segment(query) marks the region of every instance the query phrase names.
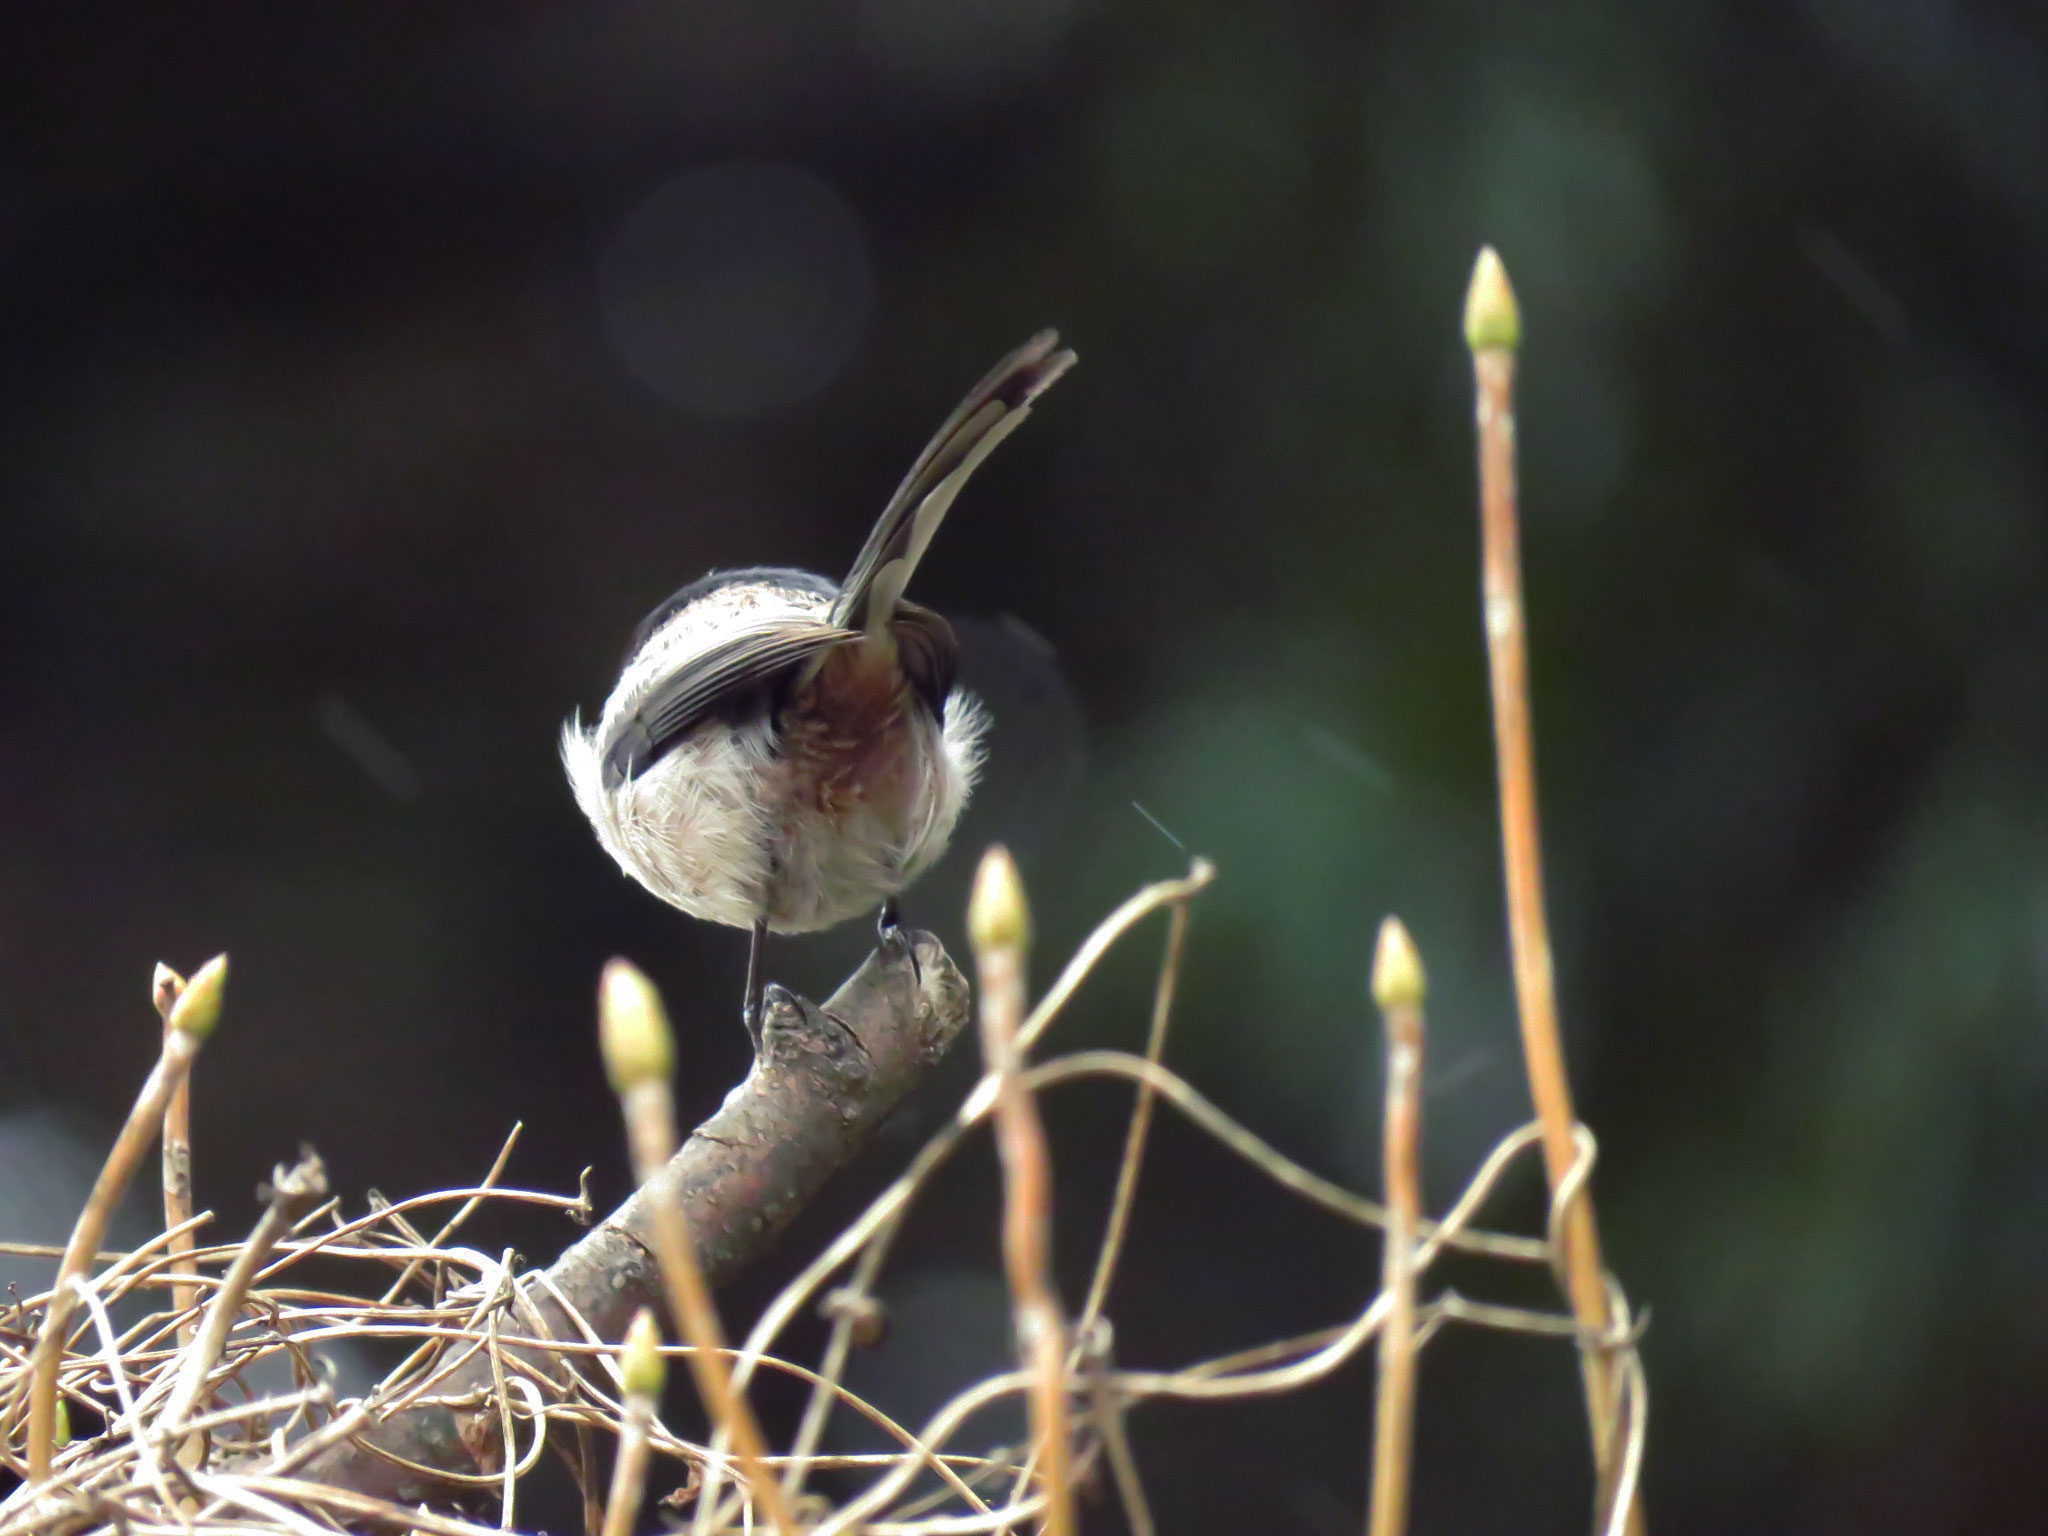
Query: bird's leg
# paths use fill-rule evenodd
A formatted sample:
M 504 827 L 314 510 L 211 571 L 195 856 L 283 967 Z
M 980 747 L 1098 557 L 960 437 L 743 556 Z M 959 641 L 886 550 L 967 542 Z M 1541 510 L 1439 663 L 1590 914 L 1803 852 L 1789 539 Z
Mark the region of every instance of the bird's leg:
M 914 975 L 921 979 L 921 969 L 917 961 L 915 946 L 911 943 L 909 934 L 901 925 L 897 898 L 892 895 L 884 899 L 877 915 L 877 935 L 880 946 L 885 950 L 893 951 L 900 950 L 910 958 Z
M 763 973 L 763 961 L 768 928 L 767 917 L 756 918 L 752 929 L 743 1004 L 743 1021 L 758 1057 L 762 1049 L 761 1021 L 765 980 Z

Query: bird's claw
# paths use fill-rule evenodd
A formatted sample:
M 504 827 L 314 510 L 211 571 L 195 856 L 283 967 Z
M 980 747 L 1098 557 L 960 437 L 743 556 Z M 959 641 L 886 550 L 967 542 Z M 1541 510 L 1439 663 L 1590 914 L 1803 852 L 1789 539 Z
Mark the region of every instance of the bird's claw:
M 910 962 L 914 976 L 921 984 L 922 972 L 910 932 L 901 925 L 900 912 L 896 898 L 892 896 L 883 901 L 877 916 L 877 935 L 879 947 L 888 954 L 902 953 Z

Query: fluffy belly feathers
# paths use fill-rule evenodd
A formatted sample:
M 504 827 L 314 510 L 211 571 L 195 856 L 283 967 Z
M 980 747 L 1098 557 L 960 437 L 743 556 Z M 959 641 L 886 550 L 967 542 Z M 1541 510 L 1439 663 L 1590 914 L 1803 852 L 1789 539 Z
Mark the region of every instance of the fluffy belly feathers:
M 592 733 L 565 737 L 564 752 L 580 801 L 606 847 L 633 878 L 663 900 L 698 918 L 745 928 L 764 916 L 777 932 L 804 932 L 828 927 L 866 913 L 913 881 L 945 848 L 980 766 L 985 718 L 976 700 L 957 691 L 947 700 L 942 722 L 907 695 L 890 708 L 842 686 L 828 686 L 813 710 L 793 700 L 779 732 L 765 720 L 707 727 L 611 796 L 599 792 L 600 753 Z M 860 683 L 862 678 L 819 678 L 829 684 Z

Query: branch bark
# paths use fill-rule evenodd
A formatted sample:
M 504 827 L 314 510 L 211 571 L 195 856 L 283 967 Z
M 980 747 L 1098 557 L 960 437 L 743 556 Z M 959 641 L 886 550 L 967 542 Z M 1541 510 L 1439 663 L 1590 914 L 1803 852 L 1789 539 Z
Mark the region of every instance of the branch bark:
M 761 1254 L 837 1170 L 849 1161 L 905 1094 L 952 1044 L 968 1018 L 968 985 L 936 937 L 922 931 L 877 948 L 822 1007 L 776 986 L 764 998 L 762 1057 L 716 1113 L 695 1131 L 665 1168 L 547 1270 L 553 1285 L 605 1339 L 619 1340 L 639 1306 L 662 1306 L 663 1282 L 650 1244 L 652 1201 L 680 1201 L 702 1270 L 715 1285 Z M 300 1476 L 344 1489 L 410 1504 L 446 1488 L 389 1457 L 461 1476 L 495 1472 L 499 1449 L 492 1415 L 461 1415 L 442 1407 L 410 1408 L 316 1457 Z M 481 1354 L 434 1388 L 436 1396 L 458 1396 L 491 1383 L 489 1360 Z M 576 1339 L 573 1325 L 543 1287 L 529 1292 L 551 1338 Z M 528 1356 L 550 1380 L 565 1370 L 563 1360 L 535 1350 Z M 510 1333 L 519 1316 L 509 1308 L 499 1321 L 508 1348 L 530 1332 Z

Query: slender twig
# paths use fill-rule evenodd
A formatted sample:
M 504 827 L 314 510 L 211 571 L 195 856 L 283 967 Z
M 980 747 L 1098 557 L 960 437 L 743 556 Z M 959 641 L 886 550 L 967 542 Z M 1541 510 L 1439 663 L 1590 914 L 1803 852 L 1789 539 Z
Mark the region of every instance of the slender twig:
M 624 1410 L 611 1483 L 603 1520 L 602 1536 L 628 1536 L 639 1515 L 643 1499 L 648 1455 L 648 1436 L 665 1382 L 666 1368 L 660 1349 L 658 1329 L 652 1311 L 642 1308 L 630 1324 L 621 1361 Z
M 493 1304 L 486 1326 L 486 1353 L 493 1377 L 490 1399 L 495 1405 L 498 1417 L 498 1431 L 503 1450 L 500 1477 L 500 1530 L 509 1532 L 514 1528 L 517 1481 L 519 1474 L 517 1448 L 513 1424 L 512 1407 L 500 1335 L 500 1310 Z
M 1155 1094 L 1177 1108 L 1190 1122 L 1289 1191 L 1354 1224 L 1384 1228 L 1388 1219 L 1385 1205 L 1359 1195 L 1308 1170 L 1235 1121 L 1169 1069 L 1136 1056 L 1112 1050 L 1088 1050 L 1054 1058 L 1029 1069 L 1024 1080 L 1035 1091 L 1083 1078 L 1114 1076 L 1150 1084 Z M 1542 1240 L 1488 1231 L 1466 1231 L 1447 1217 L 1441 1221 L 1420 1219 L 1417 1231 L 1430 1242 L 1517 1262 L 1544 1263 L 1550 1258 L 1551 1246 Z M 1526 1147 L 1530 1138 L 1540 1139 L 1540 1129 L 1532 1122 L 1512 1134 L 1508 1142 L 1518 1151 Z
M 1076 1344 L 1089 1385 L 1092 1421 L 1106 1454 L 1130 1536 L 1155 1536 L 1156 1526 L 1124 1422 L 1123 1405 L 1111 1381 L 1112 1328 L 1107 1319 L 1097 1318 Z
M 1206 888 L 1215 879 L 1215 867 L 1208 859 L 1195 857 L 1186 876 L 1155 882 L 1141 888 L 1101 921 L 1072 956 L 1052 986 L 1040 998 L 1020 1027 L 1017 1043 L 1018 1052 L 1027 1055 L 1110 948 L 1136 923 L 1158 908 L 1182 905 Z
M 282 1477 L 252 1476 L 242 1480 L 245 1489 L 292 1497 L 310 1505 L 323 1507 L 362 1520 L 370 1520 L 402 1531 L 415 1531 L 429 1536 L 497 1536 L 494 1528 L 433 1513 L 423 1506 L 415 1508 L 324 1484 Z
M 1004 1176 L 1003 1248 L 1019 1348 L 1029 1379 L 1028 1395 L 1035 1461 L 1040 1466 L 1046 1501 L 1043 1536 L 1069 1536 L 1074 1530 L 1066 1386 L 1066 1352 L 1063 1314 L 1051 1277 L 1051 1163 L 1044 1130 L 1033 1095 L 1022 1080 L 1017 1040 L 1025 1012 L 1029 917 L 1020 877 L 1008 850 L 995 844 L 982 859 L 970 901 L 968 925 L 979 973 L 981 1035 L 987 1070 L 995 1082 L 995 1136 Z
M 887 1313 L 869 1290 L 884 1250 L 882 1244 L 871 1244 L 851 1282 L 829 1294 L 819 1310 L 833 1325 L 818 1369 L 819 1383 L 811 1392 L 791 1446 L 784 1482 L 785 1493 L 793 1501 L 800 1496 L 837 1398 L 837 1389 L 855 1345 L 876 1346 L 887 1331 Z
M 601 1536 L 605 1518 L 605 1506 L 600 1499 L 595 1474 L 597 1436 L 592 1425 L 578 1422 L 574 1431 L 575 1454 L 572 1463 L 572 1472 L 578 1488 L 584 1536 Z
M 191 1256 L 195 1242 L 191 1231 L 183 1227 L 193 1214 L 191 1131 L 191 1089 L 189 1075 L 175 1086 L 162 1123 L 162 1180 L 165 1229 L 181 1233 L 169 1245 L 174 1258 L 173 1275 L 196 1275 Z M 152 998 L 167 1035 L 172 1011 L 186 987 L 186 979 L 166 964 L 159 963 L 153 977 Z M 195 1285 L 174 1285 L 171 1304 L 174 1312 L 191 1313 L 200 1298 Z M 196 1317 L 181 1324 L 180 1337 L 188 1345 L 197 1330 Z
M 515 1122 L 492 1165 L 477 1190 L 447 1221 L 427 1246 L 436 1249 L 444 1247 L 452 1236 L 472 1215 L 486 1196 L 493 1191 L 506 1166 L 523 1130 L 523 1122 Z M 380 1305 L 395 1301 L 427 1261 L 422 1257 L 413 1259 L 380 1299 Z
M 1543 896 L 1528 655 L 1519 544 L 1514 389 L 1521 320 L 1504 267 L 1491 246 L 1480 252 L 1466 300 L 1465 331 L 1474 362 L 1481 499 L 1484 620 L 1489 659 L 1510 939 L 1525 1061 L 1551 1188 L 1555 1193 L 1573 1165 L 1575 1116 L 1558 1023 L 1553 960 Z M 1580 1324 L 1595 1338 L 1607 1331 L 1607 1292 L 1591 1198 L 1583 1189 L 1565 1212 L 1561 1264 L 1566 1291 Z M 1615 1390 L 1611 1363 L 1595 1345 L 1581 1351 L 1597 1473 L 1605 1499 L 1615 1461 Z
M 104 1303 L 89 1283 L 81 1276 L 72 1282 L 72 1287 L 89 1314 L 101 1340 L 101 1356 L 121 1414 L 121 1420 L 133 1425 L 136 1414 L 136 1401 L 128 1376 L 128 1367 Z
M 1579 1339 L 1584 1331 L 1572 1316 L 1471 1300 L 1452 1290 L 1440 1292 L 1419 1314 L 1421 1321 L 1416 1331 L 1416 1345 L 1418 1350 L 1448 1323 L 1461 1323 L 1477 1327 L 1537 1336 Z
M 101 1244 L 114 1213 L 150 1142 L 161 1135 L 163 1114 L 173 1092 L 189 1072 L 201 1046 L 218 1021 L 228 965 L 224 954 L 207 963 L 192 979 L 173 1008 L 159 1059 L 141 1090 L 74 1226 L 45 1312 L 32 1363 L 28 1435 L 29 1485 L 41 1484 L 50 1476 L 56 1417 L 57 1378 L 73 1302 L 71 1282 L 84 1273 Z
M 1289 1391 L 1326 1377 L 1376 1333 L 1390 1308 L 1390 1299 L 1382 1290 L 1356 1319 L 1339 1327 L 1202 1362 L 1172 1373 L 1119 1371 L 1115 1379 L 1121 1387 L 1139 1396 L 1158 1395 L 1190 1400 L 1218 1400 Z M 1539 1139 L 1539 1129 L 1532 1123 L 1510 1134 L 1491 1151 L 1439 1225 L 1417 1248 L 1415 1262 L 1418 1272 L 1427 1267 L 1488 1200 L 1515 1159 Z
M 853 1344 L 875 1345 L 886 1327 L 886 1315 L 870 1293 L 887 1248 L 886 1242 L 877 1241 L 868 1245 L 850 1283 L 826 1298 L 826 1310 L 833 1320 L 833 1332 L 816 1377 L 803 1420 L 785 1461 L 784 1492 L 794 1504 L 810 1471 L 825 1463 L 815 1454 L 830 1410 L 842 1400 L 872 1416 L 874 1411 L 844 1389 L 840 1382 Z M 942 1459 L 923 1453 L 944 1486 L 933 1495 L 941 1499 L 955 1493 L 974 1511 L 986 1513 L 989 1507 L 970 1484 L 955 1474 Z
M 981 1409 L 1017 1391 L 1030 1391 L 1031 1373 L 1011 1372 L 990 1377 L 959 1393 L 928 1419 L 915 1437 L 920 1445 L 935 1448 L 941 1445 L 959 1425 Z M 888 1502 L 902 1494 L 923 1468 L 909 1458 L 903 1458 L 872 1486 L 820 1523 L 813 1536 L 842 1536 L 865 1527 Z
M 1380 929 L 1371 987 L 1384 1021 L 1387 1040 L 1383 1130 L 1383 1172 L 1387 1218 L 1384 1231 L 1382 1290 L 1389 1304 L 1378 1338 L 1378 1373 L 1369 1536 L 1402 1536 L 1406 1529 L 1412 1460 L 1416 1362 L 1416 1248 L 1421 1206 L 1420 1158 L 1424 1040 L 1424 972 L 1412 941 L 1398 918 L 1389 916 Z
M 1605 1536 L 1620 1536 L 1631 1530 L 1640 1530 L 1643 1519 L 1639 1501 L 1639 1483 L 1647 1433 L 1648 1401 L 1647 1377 L 1638 1351 L 1630 1349 L 1620 1357 L 1620 1395 L 1624 1409 L 1625 1437 L 1616 1472 Z
M 178 1376 L 157 1421 L 165 1444 L 175 1455 L 185 1438 L 185 1422 L 199 1405 L 206 1381 L 218 1360 L 258 1272 L 300 1213 L 329 1193 L 324 1167 L 318 1156 L 307 1149 L 294 1167 L 277 1166 L 262 1196 L 267 1202 L 264 1213 L 232 1264 L 207 1309 L 200 1331 L 184 1352 Z
M 746 1397 L 735 1388 L 725 1357 L 725 1337 L 708 1284 L 696 1256 L 680 1205 L 669 1198 L 651 1202 L 651 1238 L 674 1322 L 692 1349 L 689 1361 L 712 1425 L 728 1435 L 750 1496 L 772 1530 L 791 1536 L 797 1531 L 778 1480 L 768 1471 L 766 1443 Z M 677 1134 L 670 1078 L 673 1068 L 672 1037 L 659 995 L 650 980 L 628 962 L 617 958 L 606 965 L 600 988 L 600 1029 L 607 1070 L 622 1105 L 635 1177 L 644 1188 L 666 1166 L 677 1148 Z M 717 1500 L 708 1478 L 699 1513 L 701 1521 Z
M 1076 1330 L 1082 1336 L 1102 1313 L 1127 1231 L 1155 1102 L 1154 1091 L 1148 1082 L 1141 1082 L 1136 1093 L 1102 1245 Z M 1172 906 L 1169 929 L 1157 981 L 1144 1059 L 1155 1064 L 1161 1062 L 1184 950 L 1189 916 L 1189 904 L 1185 898 Z M 1212 869 L 1207 860 L 1195 860 L 1194 875 L 1205 879 Z

